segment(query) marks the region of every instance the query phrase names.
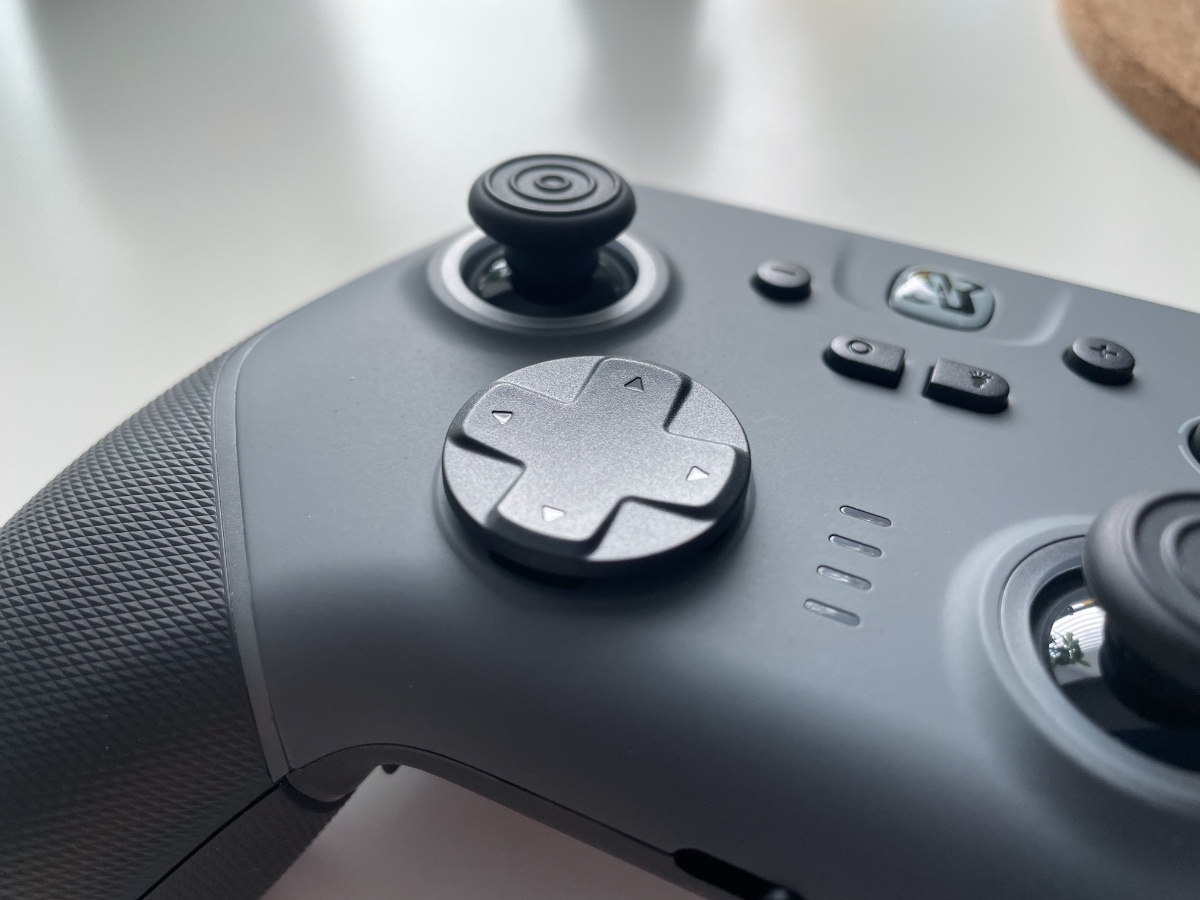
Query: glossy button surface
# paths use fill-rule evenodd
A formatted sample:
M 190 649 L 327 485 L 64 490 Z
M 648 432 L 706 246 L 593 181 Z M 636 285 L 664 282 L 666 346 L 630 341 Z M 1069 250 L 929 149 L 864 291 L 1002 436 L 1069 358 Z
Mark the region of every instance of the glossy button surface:
M 991 320 L 995 307 L 995 297 L 990 289 L 960 274 L 922 266 L 913 266 L 901 272 L 894 281 L 888 297 L 888 304 L 899 313 L 938 326 L 963 330 L 975 330 L 983 327 Z

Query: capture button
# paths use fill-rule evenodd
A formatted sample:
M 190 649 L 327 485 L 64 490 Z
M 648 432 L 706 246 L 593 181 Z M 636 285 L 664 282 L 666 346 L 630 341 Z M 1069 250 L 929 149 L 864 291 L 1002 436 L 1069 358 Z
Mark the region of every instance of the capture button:
M 1077 339 L 1064 353 L 1063 359 L 1067 366 L 1077 374 L 1094 382 L 1109 385 L 1121 385 L 1129 383 L 1132 379 L 1135 360 L 1132 354 L 1124 347 L 1114 341 L 1102 338 L 1086 337 Z
M 751 280 L 752 286 L 762 295 L 775 300 L 790 301 L 804 300 L 811 294 L 811 276 L 807 269 L 795 263 L 771 259 L 765 261 L 758 266 Z
M 845 376 L 891 388 L 898 387 L 903 372 L 905 352 L 903 348 L 877 341 L 854 337 L 840 336 L 835 338 L 824 352 L 825 363 L 832 369 Z
M 929 399 L 983 413 L 1000 413 L 1008 406 L 1009 385 L 1006 380 L 997 374 L 982 369 L 943 359 L 939 359 L 931 370 L 923 392 Z
M 888 304 L 899 313 L 935 325 L 963 330 L 975 330 L 983 327 L 991 320 L 995 306 L 995 298 L 991 290 L 959 274 L 921 266 L 915 266 L 904 270 L 894 280 L 888 298 Z

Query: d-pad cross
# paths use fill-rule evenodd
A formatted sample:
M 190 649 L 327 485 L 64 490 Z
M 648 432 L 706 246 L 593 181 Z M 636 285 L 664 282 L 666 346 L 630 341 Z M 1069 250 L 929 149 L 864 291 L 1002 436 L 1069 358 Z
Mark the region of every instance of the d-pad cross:
M 561 542 L 585 543 L 597 540 L 622 501 L 633 500 L 684 510 L 701 510 L 718 500 L 734 472 L 737 451 L 730 445 L 669 433 L 666 426 L 685 386 L 684 378 L 669 369 L 612 357 L 599 362 L 574 400 L 566 404 L 505 381 L 494 384 L 474 404 L 461 423 L 464 437 L 522 465 L 523 471 L 492 512 L 511 524 Z

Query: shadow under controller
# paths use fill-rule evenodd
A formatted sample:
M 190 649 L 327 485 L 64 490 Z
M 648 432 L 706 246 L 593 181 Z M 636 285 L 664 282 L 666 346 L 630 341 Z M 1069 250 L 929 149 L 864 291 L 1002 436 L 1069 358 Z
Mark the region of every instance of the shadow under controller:
M 615 173 L 585 159 L 547 156 L 509 160 L 481 176 L 468 197 L 475 228 L 369 274 L 262 331 L 162 396 L 74 463 L 0 531 L 0 895 L 27 899 L 256 898 L 279 876 L 374 766 L 398 764 L 427 768 L 709 897 L 791 900 L 1197 897 L 1200 872 L 1200 316 L 1024 273 L 651 189 L 634 192 Z

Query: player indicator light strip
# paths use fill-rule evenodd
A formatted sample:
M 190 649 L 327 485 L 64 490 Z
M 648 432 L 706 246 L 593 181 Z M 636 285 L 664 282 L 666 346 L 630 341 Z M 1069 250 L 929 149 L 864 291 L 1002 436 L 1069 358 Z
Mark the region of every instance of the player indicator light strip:
M 863 591 L 871 590 L 871 582 L 866 579 L 829 566 L 822 565 L 817 568 L 817 572 L 824 577 L 834 581 L 854 588 Z
M 828 540 L 836 546 L 873 558 L 877 558 L 882 556 L 882 550 L 875 546 L 854 540 L 838 534 L 830 534 Z
M 859 616 L 851 612 L 810 598 L 805 601 L 804 605 L 805 609 L 819 616 L 853 627 L 859 625 L 861 620 Z
M 872 513 L 850 506 L 844 505 L 840 507 L 840 512 L 845 515 L 868 523 L 882 527 L 891 527 L 892 521 L 886 517 Z

